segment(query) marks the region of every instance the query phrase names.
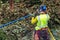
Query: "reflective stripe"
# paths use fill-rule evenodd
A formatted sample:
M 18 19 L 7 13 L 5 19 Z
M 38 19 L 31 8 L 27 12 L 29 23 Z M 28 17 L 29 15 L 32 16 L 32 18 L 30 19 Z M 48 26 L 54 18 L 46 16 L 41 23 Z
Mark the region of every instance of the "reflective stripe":
M 40 18 L 40 16 L 38 16 L 38 21 L 40 21 L 40 25 L 41 24 Z M 42 28 L 42 26 L 41 25 L 39 27 Z
M 40 16 L 36 16 L 38 17 L 38 21 L 40 21 Z

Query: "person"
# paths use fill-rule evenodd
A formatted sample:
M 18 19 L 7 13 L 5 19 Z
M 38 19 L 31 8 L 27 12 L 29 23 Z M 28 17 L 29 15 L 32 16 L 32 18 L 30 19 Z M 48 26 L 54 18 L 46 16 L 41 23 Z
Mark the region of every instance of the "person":
M 32 17 L 31 22 L 32 24 L 36 24 L 37 26 L 35 28 L 34 36 L 34 40 L 41 40 L 41 39 L 45 40 L 49 40 L 49 37 L 47 29 L 48 31 L 48 22 L 50 18 L 50 16 L 46 13 L 47 7 L 46 9 L 46 5 L 43 5 L 39 7 L 39 13 L 41 14 L 35 17 L 36 18 Z

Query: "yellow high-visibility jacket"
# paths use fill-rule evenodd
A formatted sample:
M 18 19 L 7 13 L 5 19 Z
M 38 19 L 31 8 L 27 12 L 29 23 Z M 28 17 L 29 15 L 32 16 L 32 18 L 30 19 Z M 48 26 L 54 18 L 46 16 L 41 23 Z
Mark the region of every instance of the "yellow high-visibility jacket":
M 51 17 L 47 14 L 39 14 L 41 15 L 34 17 L 36 18 L 32 17 L 31 22 L 32 24 L 37 23 L 36 25 L 37 25 L 35 28 L 35 30 L 38 30 L 42 28 L 48 27 L 47 24 L 48 26 L 48 21 L 50 18 Z

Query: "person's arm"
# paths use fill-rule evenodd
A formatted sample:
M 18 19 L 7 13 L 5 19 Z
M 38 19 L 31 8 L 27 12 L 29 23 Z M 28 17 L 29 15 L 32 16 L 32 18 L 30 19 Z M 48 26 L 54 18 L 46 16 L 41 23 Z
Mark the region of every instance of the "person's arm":
M 32 17 L 31 22 L 31 24 L 33 24 L 37 22 L 37 17 L 33 18 L 35 17 Z

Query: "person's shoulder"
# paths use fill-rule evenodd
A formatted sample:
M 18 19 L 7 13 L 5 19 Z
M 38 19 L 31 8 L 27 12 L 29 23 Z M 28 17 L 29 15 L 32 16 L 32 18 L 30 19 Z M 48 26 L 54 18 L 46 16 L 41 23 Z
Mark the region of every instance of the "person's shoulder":
M 48 15 L 50 14 L 45 14 Z
M 37 16 L 35 17 L 37 17 L 41 16 L 39 15 Z
M 36 16 L 36 19 L 38 19 L 38 17 L 41 15 L 37 15 L 39 16 Z

